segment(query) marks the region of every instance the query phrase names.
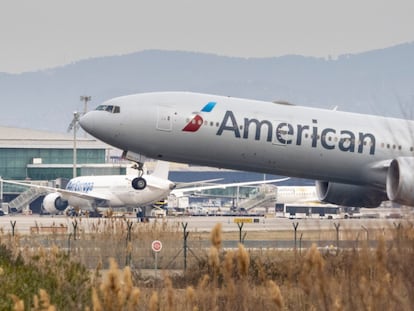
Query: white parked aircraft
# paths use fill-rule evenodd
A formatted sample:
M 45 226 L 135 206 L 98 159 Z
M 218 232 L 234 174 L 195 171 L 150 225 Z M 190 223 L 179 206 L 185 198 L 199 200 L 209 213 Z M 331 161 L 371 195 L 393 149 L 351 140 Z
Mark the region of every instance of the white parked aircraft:
M 3 182 L 27 186 L 40 188 L 50 193 L 46 195 L 43 201 L 43 208 L 49 213 L 54 214 L 63 211 L 69 206 L 78 209 L 93 211 L 104 208 L 133 207 L 143 207 L 162 199 L 166 198 L 171 191 L 175 188 L 175 183 L 168 180 L 169 166 L 169 162 L 158 161 L 152 174 L 139 177 L 135 175 L 84 176 L 71 179 L 65 189 L 39 186 L 18 182 L 3 180 Z
M 316 187 L 312 186 L 278 186 L 276 189 L 276 202 L 279 203 L 319 203 L 320 201 L 317 196 Z
M 169 162 L 157 161 L 154 171 L 150 174 L 139 177 L 135 175 L 82 176 L 71 179 L 67 185 L 66 189 L 62 189 L 6 180 L 2 180 L 2 182 L 38 188 L 50 193 L 45 196 L 43 202 L 43 209 L 49 213 L 54 214 L 64 211 L 69 206 L 78 210 L 85 210 L 90 211 L 101 210 L 106 208 L 135 207 L 144 207 L 161 200 L 165 199 L 170 193 L 177 196 L 182 196 L 186 193 L 210 189 L 221 188 L 279 182 L 287 180 L 288 178 L 258 181 L 223 184 L 217 184 L 205 186 L 188 186 L 190 185 L 210 183 L 219 179 L 197 181 L 190 183 L 184 183 L 182 188 L 175 189 L 177 185 L 168 179 L 169 167 Z
M 317 180 L 316 184 L 318 196 L 322 201 L 341 205 L 373 207 L 388 199 L 398 203 L 414 206 L 414 121 L 296 106 L 277 103 L 186 92 L 161 92 L 132 95 L 109 100 L 81 118 L 80 123 L 85 131 L 107 143 L 129 152 L 137 153 L 157 159 L 172 161 L 305 178 Z

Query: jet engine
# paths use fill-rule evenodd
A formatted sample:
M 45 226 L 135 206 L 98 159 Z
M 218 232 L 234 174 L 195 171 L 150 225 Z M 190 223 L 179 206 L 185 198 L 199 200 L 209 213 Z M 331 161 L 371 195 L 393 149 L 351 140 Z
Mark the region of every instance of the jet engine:
M 329 203 L 340 205 L 348 206 L 361 207 L 374 208 L 379 206 L 381 202 L 387 200 L 386 194 L 378 190 L 373 189 L 369 187 L 357 185 L 346 184 L 336 183 L 324 181 L 316 181 L 316 189 L 319 200 Z
M 407 205 L 414 206 L 414 157 L 399 157 L 393 160 L 392 160 L 388 170 L 386 186 L 388 198 L 394 202 Z
M 61 198 L 61 194 L 59 193 L 51 193 L 47 195 L 46 195 L 43 201 L 43 208 L 48 212 L 52 214 L 55 214 L 66 209 L 68 205 L 68 201 Z

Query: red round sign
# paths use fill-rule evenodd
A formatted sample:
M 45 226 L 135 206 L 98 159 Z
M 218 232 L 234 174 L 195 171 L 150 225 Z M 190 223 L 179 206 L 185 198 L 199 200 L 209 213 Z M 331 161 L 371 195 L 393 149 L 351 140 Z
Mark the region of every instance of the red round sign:
M 161 251 L 162 247 L 162 245 L 161 241 L 157 240 L 154 240 L 152 243 L 152 249 L 154 252 L 158 252 Z

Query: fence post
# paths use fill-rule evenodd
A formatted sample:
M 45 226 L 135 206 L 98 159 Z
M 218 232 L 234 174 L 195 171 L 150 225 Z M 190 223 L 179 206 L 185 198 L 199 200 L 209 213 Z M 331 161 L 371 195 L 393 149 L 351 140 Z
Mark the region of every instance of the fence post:
M 292 223 L 294 230 L 294 249 L 295 255 L 296 257 L 297 247 L 297 229 L 299 224 L 298 222 L 294 223 L 294 222 Z
M 239 230 L 239 243 L 243 244 L 247 233 L 245 233 L 242 237 L 242 229 L 244 225 L 244 222 L 242 222 L 238 223 L 240 222 L 237 223 Z
M 71 246 L 70 242 L 72 234 L 73 233 L 69 233 L 68 240 L 68 257 L 70 257 L 71 250 Z
M 133 224 L 133 222 L 128 220 L 127 221 L 127 228 L 126 247 L 126 266 L 130 266 L 131 262 L 132 251 L 131 240 L 131 232 Z
M 333 225 L 334 224 L 336 231 L 336 246 L 337 248 L 336 253 L 338 256 L 339 248 L 339 231 L 340 223 L 335 223 L 334 221 Z
M 361 225 L 362 228 L 364 228 L 362 229 L 366 231 L 366 237 L 367 243 L 368 245 L 369 237 L 369 232 L 367 228 L 365 226 Z
M 78 224 L 76 218 L 73 222 L 72 220 L 73 230 L 73 232 L 74 238 L 72 239 L 76 240 L 76 236 L 77 228 Z
M 181 223 L 182 226 L 184 231 L 183 232 L 183 242 L 184 260 L 184 272 L 186 272 L 187 266 L 187 239 L 189 234 L 186 230 L 188 223 Z
M 14 238 L 15 232 L 16 221 L 10 221 L 12 228 L 12 235 Z

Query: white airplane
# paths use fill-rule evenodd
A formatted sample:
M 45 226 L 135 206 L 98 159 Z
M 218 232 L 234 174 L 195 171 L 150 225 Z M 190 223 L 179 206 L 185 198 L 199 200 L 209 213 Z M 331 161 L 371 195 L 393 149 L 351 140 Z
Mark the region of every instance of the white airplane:
M 182 196 L 186 193 L 210 189 L 259 184 L 280 182 L 289 179 L 287 178 L 259 181 L 223 184 L 217 184 L 205 186 L 194 186 L 190 187 L 190 185 L 211 183 L 220 179 L 215 179 L 179 184 L 183 187 L 176 189 L 176 183 L 168 180 L 169 166 L 169 162 L 157 161 L 154 171 L 149 175 L 143 175 L 139 177 L 135 175 L 82 176 L 71 179 L 67 184 L 66 189 L 62 189 L 6 180 L 2 180 L 2 182 L 38 188 L 50 193 L 43 199 L 43 209 L 52 215 L 64 211 L 69 206 L 78 210 L 85 210 L 89 211 L 102 210 L 109 208 L 133 207 L 144 207 L 156 202 L 164 199 L 170 194 L 177 196 Z
M 296 106 L 286 104 L 185 92 L 154 92 L 120 97 L 107 101 L 82 117 L 80 123 L 83 129 L 100 140 L 124 150 L 126 155 L 136 153 L 157 159 L 297 177 L 317 180 L 316 185 L 319 199 L 329 203 L 351 206 L 376 207 L 384 200 L 389 200 L 402 204 L 414 206 L 414 122 L 407 120 Z
M 46 195 L 43 201 L 43 207 L 48 213 L 55 214 L 63 211 L 69 206 L 78 209 L 93 211 L 108 208 L 131 207 L 143 207 L 162 199 L 166 198 L 171 191 L 175 188 L 175 183 L 168 180 L 169 166 L 169 162 L 158 161 L 152 174 L 139 177 L 135 175 L 82 176 L 71 179 L 65 189 L 54 188 L 34 185 L 18 182 L 3 180 L 3 182 L 32 187 L 40 188 L 50 193 Z
M 276 202 L 279 203 L 316 203 L 320 202 L 317 195 L 316 187 L 312 186 L 278 186 L 276 189 Z

